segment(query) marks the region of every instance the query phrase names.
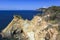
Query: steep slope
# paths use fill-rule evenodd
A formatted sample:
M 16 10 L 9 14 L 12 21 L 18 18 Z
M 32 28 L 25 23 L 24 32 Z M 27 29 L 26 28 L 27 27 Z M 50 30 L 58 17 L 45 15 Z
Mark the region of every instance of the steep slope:
M 37 16 L 33 16 L 35 17 L 31 20 L 26 20 L 28 19 L 24 20 L 16 16 L 14 16 L 14 18 L 11 22 L 1 33 L 3 38 L 5 38 L 9 40 L 56 40 L 58 33 L 58 29 L 57 31 L 58 24 L 53 24 L 49 22 L 48 23 L 45 19 L 45 17 Z

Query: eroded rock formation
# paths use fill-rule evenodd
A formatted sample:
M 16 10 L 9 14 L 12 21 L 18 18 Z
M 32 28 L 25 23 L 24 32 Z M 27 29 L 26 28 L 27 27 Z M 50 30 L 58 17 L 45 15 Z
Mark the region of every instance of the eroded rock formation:
M 2 37 L 5 38 L 11 39 L 14 38 L 14 40 L 58 40 L 56 39 L 58 34 L 58 29 L 57 31 L 58 24 L 53 24 L 49 22 L 46 21 L 44 17 L 46 16 L 43 17 L 39 16 L 33 16 L 35 17 L 31 20 L 26 20 L 28 19 L 24 20 L 22 19 L 17 16 L 14 16 L 13 20 L 11 22 L 1 33 Z

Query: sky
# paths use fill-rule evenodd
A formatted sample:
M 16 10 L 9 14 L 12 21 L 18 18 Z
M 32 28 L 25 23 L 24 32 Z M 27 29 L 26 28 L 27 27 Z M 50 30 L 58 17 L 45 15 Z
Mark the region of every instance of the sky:
M 50 6 L 60 6 L 60 0 L 0 0 L 0 10 L 35 10 L 39 8 L 46 8 Z

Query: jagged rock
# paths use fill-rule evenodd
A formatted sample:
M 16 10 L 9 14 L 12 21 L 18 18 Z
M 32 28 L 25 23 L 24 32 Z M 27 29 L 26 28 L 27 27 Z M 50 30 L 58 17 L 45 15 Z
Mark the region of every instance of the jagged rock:
M 33 16 L 35 17 L 31 20 L 26 20 L 28 19 L 24 20 L 16 16 L 14 16 L 14 18 L 11 22 L 1 33 L 2 33 L 2 37 L 5 38 L 11 38 L 9 39 L 13 38 L 17 40 L 56 40 L 57 34 L 58 36 L 58 32 L 56 28 L 57 26 L 58 28 L 58 24 L 56 25 L 57 24 L 52 24 L 46 21 L 44 17 L 38 16 Z

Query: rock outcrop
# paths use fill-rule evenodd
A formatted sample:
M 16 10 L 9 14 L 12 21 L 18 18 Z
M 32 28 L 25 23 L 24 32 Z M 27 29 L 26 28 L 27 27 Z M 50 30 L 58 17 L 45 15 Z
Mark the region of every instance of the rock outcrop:
M 34 17 L 32 20 L 26 20 L 28 19 L 24 20 L 21 18 L 17 16 L 14 16 L 14 17 L 10 24 L 3 30 L 2 31 L 1 33 L 2 37 L 10 40 L 10 39 L 17 40 L 57 40 L 58 30 L 57 31 L 58 25 L 59 24 L 53 24 L 47 21 L 46 20 L 44 15 L 44 17 L 38 16 L 37 15 L 35 16 Z

